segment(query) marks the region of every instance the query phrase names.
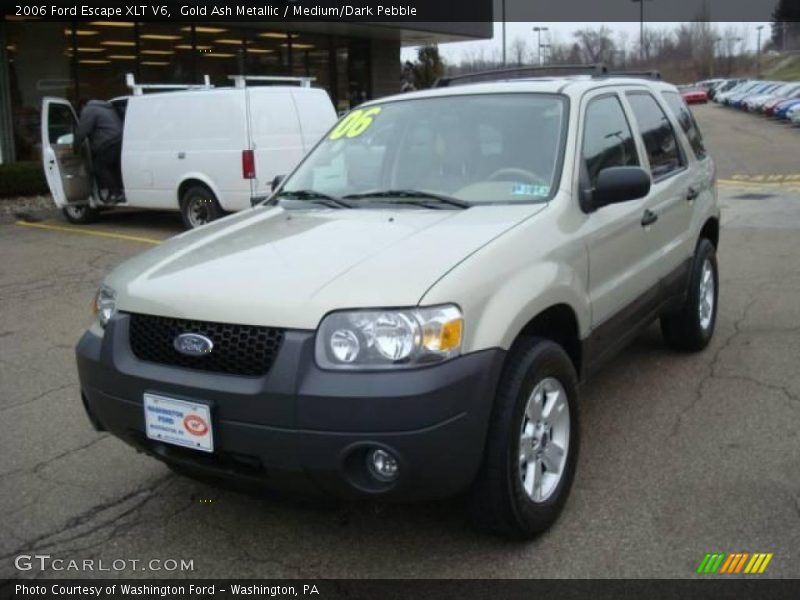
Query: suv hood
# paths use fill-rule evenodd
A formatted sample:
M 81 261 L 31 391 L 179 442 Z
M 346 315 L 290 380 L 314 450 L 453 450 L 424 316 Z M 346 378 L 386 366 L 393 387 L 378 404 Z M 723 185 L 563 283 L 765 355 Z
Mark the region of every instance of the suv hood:
M 249 210 L 179 236 L 118 266 L 105 281 L 117 292 L 117 310 L 191 319 L 314 330 L 323 316 L 330 311 L 344 308 L 416 305 L 428 289 L 458 263 L 508 229 L 544 209 L 546 204 L 511 206 L 479 206 L 464 210 L 399 209 L 286 210 L 280 207 Z

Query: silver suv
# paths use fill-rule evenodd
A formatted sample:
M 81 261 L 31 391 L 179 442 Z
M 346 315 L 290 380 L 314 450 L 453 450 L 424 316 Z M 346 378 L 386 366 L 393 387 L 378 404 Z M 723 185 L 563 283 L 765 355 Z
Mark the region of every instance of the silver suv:
M 653 80 L 605 76 L 501 81 L 446 86 L 365 103 L 343 117 L 263 204 L 173 239 L 121 265 L 106 278 L 96 297 L 97 320 L 76 347 L 82 398 L 91 421 L 184 474 L 348 497 L 412 499 L 452 496 L 468 490 L 476 523 L 511 538 L 529 538 L 551 526 L 565 503 L 576 469 L 579 437 L 578 384 L 657 318 L 669 347 L 696 352 L 707 346 L 715 328 L 718 292 L 716 249 L 720 232 L 714 168 L 694 119 L 674 86 Z

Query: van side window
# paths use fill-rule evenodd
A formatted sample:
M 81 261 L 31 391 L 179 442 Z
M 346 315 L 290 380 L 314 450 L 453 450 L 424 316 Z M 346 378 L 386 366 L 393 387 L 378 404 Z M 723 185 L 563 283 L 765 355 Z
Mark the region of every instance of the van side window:
M 662 95 L 676 118 L 680 124 L 690 143 L 697 158 L 703 160 L 707 155 L 707 153 L 700 130 L 690 110 L 679 94 L 675 92 L 663 92 Z
M 649 159 L 653 179 L 658 180 L 682 168 L 684 164 L 676 135 L 668 118 L 653 96 L 645 92 L 629 92 L 627 96 L 637 121 Z
M 592 101 L 586 110 L 583 145 L 583 159 L 590 186 L 594 187 L 599 172 L 609 167 L 636 166 L 640 164 L 632 132 L 619 99 L 615 96 L 605 96 Z

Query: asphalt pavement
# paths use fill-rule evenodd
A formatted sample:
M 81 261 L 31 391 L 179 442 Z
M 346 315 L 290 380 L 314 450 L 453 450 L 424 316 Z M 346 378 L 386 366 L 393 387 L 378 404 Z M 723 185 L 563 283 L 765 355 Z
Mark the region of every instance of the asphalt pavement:
M 81 233 L 54 216 L 36 224 L 0 224 L 0 577 L 353 577 L 691 577 L 707 552 L 774 552 L 765 577 L 800 577 L 800 219 L 800 135 L 800 131 L 711 105 L 694 109 L 719 168 L 723 226 L 720 251 L 720 310 L 715 338 L 707 350 L 697 355 L 676 354 L 664 348 L 657 327 L 651 328 L 582 389 L 582 446 L 576 482 L 560 521 L 546 534 L 532 543 L 508 543 L 471 530 L 458 500 L 409 506 L 368 503 L 324 504 L 219 489 L 178 476 L 109 435 L 93 432 L 81 406 L 72 348 L 92 319 L 89 303 L 103 275 L 117 264 L 180 230 L 179 217 L 162 213 L 114 213 Z M 121 571 L 26 570 L 16 557 L 33 553 L 69 560 L 126 561 Z M 170 570 L 169 560 L 192 561 L 192 570 Z

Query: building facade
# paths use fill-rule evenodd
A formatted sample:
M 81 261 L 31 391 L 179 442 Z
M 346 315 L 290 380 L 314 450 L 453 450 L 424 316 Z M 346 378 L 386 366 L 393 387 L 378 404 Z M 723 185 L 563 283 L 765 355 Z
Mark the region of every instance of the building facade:
M 76 103 L 83 99 L 107 99 L 128 94 L 124 75 L 132 72 L 139 83 L 201 83 L 207 74 L 215 86 L 231 85 L 230 75 L 273 75 L 315 77 L 315 85 L 325 88 L 339 111 L 369 99 L 400 91 L 400 46 L 491 38 L 492 23 L 419 23 L 411 24 L 302 23 L 284 29 L 269 23 L 145 23 L 122 21 L 71 22 L 6 21 L 0 23 L 0 162 L 40 160 L 40 109 L 43 96 L 65 97 Z

